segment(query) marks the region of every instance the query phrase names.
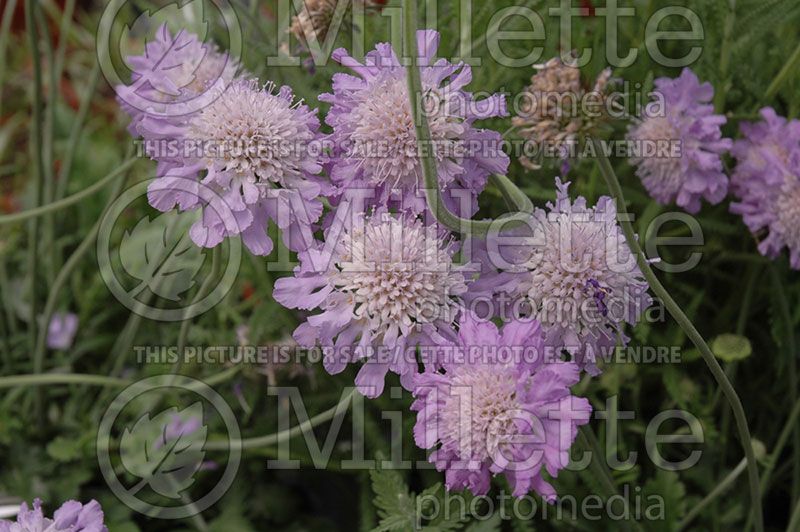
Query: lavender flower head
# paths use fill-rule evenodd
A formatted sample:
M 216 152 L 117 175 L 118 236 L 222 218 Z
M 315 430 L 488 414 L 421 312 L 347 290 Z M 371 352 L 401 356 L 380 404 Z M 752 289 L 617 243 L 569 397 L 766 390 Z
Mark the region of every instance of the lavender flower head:
M 53 314 L 48 326 L 47 337 L 47 347 L 51 349 L 65 350 L 71 348 L 79 324 L 79 320 L 77 314 L 66 312 L 67 313 L 57 312 Z
M 295 270 L 294 276 L 276 280 L 273 293 L 275 300 L 287 307 L 320 312 L 309 316 L 294 332 L 294 339 L 303 347 L 319 345 L 327 349 L 322 363 L 330 374 L 340 373 L 348 362 L 366 361 L 357 375 L 356 384 L 364 395 L 374 398 L 382 393 L 386 373 L 390 370 L 400 375 L 404 386 L 409 387 L 417 368 L 415 361 L 406 356 L 405 350 L 421 343 L 429 345 L 444 334 L 452 334 L 451 323 L 457 313 L 456 297 L 466 292 L 465 276 L 452 261 L 453 243 L 434 226 L 429 226 L 408 215 L 375 212 L 370 215 L 356 214 L 348 223 L 349 202 L 342 202 L 336 212 L 336 219 L 327 231 L 325 244 L 300 254 L 301 264 Z
M 579 197 L 573 203 L 568 196 L 568 184 L 556 179 L 557 201 L 547 205 L 549 213 L 538 208 L 529 222 L 528 245 L 513 248 L 511 252 L 488 247 L 483 262 L 486 270 L 471 288 L 468 300 L 475 309 L 479 297 L 496 304 L 505 304 L 501 316 L 530 315 L 542 324 L 547 346 L 569 352 L 580 367 L 592 374 L 600 373 L 596 365 L 597 354 L 606 355 L 616 344 L 618 339 L 627 344 L 628 339 L 623 330 L 626 323 L 635 325 L 652 301 L 647 292 L 647 285 L 617 223 L 615 205 L 611 198 L 603 195 L 594 207 L 588 207 L 585 198 Z
M 20 511 L 15 522 L 0 520 L 0 532 L 109 532 L 104 523 L 104 515 L 98 502 L 94 500 L 85 505 L 73 500 L 65 502 L 55 513 L 53 519 L 44 517 L 39 499 L 35 499 L 30 510 L 26 502 L 21 504 Z
M 553 478 L 568 464 L 570 447 L 576 436 L 578 426 L 588 423 L 592 408 L 586 399 L 572 396 L 569 388 L 578 382 L 580 371 L 576 364 L 563 362 L 545 363 L 542 354 L 542 332 L 535 320 L 509 322 L 500 332 L 492 322 L 482 322 L 471 313 L 463 318 L 455 345 L 465 353 L 485 355 L 466 359 L 445 361 L 441 371 L 421 373 L 415 380 L 413 410 L 418 412 L 414 432 L 416 444 L 425 449 L 435 449 L 428 458 L 438 471 L 445 471 L 446 486 L 449 490 L 468 488 L 476 495 L 484 495 L 489 491 L 491 475 L 504 474 L 513 488 L 515 497 L 521 497 L 534 490 L 551 503 L 555 500 L 556 492 L 543 475 L 545 471 Z M 526 361 L 527 357 L 517 356 L 506 359 L 488 354 L 506 347 L 512 353 L 539 353 L 538 364 Z
M 241 79 L 233 82 L 212 104 L 193 115 L 181 127 L 166 126 L 153 132 L 153 138 L 171 138 L 179 141 L 179 153 L 174 157 L 160 157 L 158 172 L 161 177 L 149 186 L 148 197 L 151 205 L 164 212 L 177 206 L 181 210 L 202 209 L 202 216 L 192 227 L 190 234 L 195 243 L 204 247 L 215 247 L 226 237 L 241 235 L 245 244 L 255 255 L 267 255 L 274 245 L 266 233 L 268 220 L 274 220 L 283 233 L 284 241 L 290 249 L 299 250 L 310 243 L 312 227 L 321 215 L 322 205 L 318 198 L 324 186 L 322 178 L 316 175 L 322 170 L 319 148 L 318 120 L 315 112 L 301 102 L 295 101 L 291 89 L 285 86 L 277 90 L 271 82 L 261 86 L 256 80 Z
M 800 120 L 789 121 L 777 115 L 771 107 L 761 110 L 763 121 L 755 123 L 742 123 L 740 127 L 743 137 L 734 143 L 732 153 L 737 160 L 737 166 L 731 177 L 732 194 L 740 201 L 731 203 L 730 211 L 742 215 L 744 221 L 753 234 L 764 235 L 757 248 L 762 255 L 776 258 L 784 247 L 788 248 L 792 269 L 800 269 Z
M 406 72 L 389 43 L 382 43 L 366 55 L 363 65 L 340 48 L 333 52 L 332 58 L 352 70 L 356 76 L 340 73 L 333 76 L 333 93 L 321 94 L 319 100 L 333 104 L 325 120 L 333 129 L 332 140 L 336 150 L 331 169 L 331 179 L 337 187 L 336 195 L 349 188 L 370 188 L 376 191 L 375 205 L 385 204 L 391 200 L 415 212 L 422 212 L 427 208 L 421 190 L 424 186 L 412 111 L 409 103 Z M 474 127 L 474 120 L 507 115 L 504 95 L 496 94 L 479 101 L 463 89 L 471 80 L 471 67 L 463 63 L 453 64 L 444 59 L 433 60 L 439 41 L 439 33 L 432 30 L 417 31 L 417 44 L 423 93 L 419 113 L 426 113 L 433 145 L 422 147 L 435 155 L 440 183 L 447 207 L 465 217 L 477 210 L 477 196 L 483 189 L 490 173 L 505 173 L 510 160 L 500 149 L 501 137 L 499 133 Z M 454 188 L 468 191 L 463 198 Z
M 686 67 L 677 79 L 659 78 L 655 80 L 656 92 L 659 97 L 645 108 L 644 117 L 630 126 L 627 138 L 633 142 L 634 155 L 630 159 L 649 194 L 660 204 L 674 203 L 691 213 L 699 212 L 702 198 L 715 205 L 727 195 L 728 180 L 723 171 L 721 155 L 731 148 L 733 141 L 722 137 L 720 126 L 727 122 L 725 117 L 714 113 L 712 101 L 714 90 L 710 83 L 700 83 L 696 75 Z

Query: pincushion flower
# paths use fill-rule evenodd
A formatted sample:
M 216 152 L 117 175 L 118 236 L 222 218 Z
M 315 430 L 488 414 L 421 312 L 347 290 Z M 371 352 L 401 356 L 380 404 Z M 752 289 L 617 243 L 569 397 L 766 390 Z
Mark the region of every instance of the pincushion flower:
M 405 69 L 388 43 L 379 44 L 367 54 L 363 65 L 340 48 L 333 52 L 333 59 L 352 70 L 356 75 L 340 73 L 333 76 L 333 92 L 320 95 L 319 99 L 332 105 L 325 121 L 333 128 L 332 140 L 336 148 L 330 172 L 338 195 L 348 188 L 370 188 L 376 191 L 374 204 L 381 205 L 391 201 L 415 212 L 425 211 L 423 176 L 418 155 L 421 149 L 432 153 L 436 160 L 440 185 L 447 207 L 463 216 L 472 215 L 477 208 L 477 196 L 483 189 L 490 173 L 505 173 L 510 159 L 500 150 L 501 136 L 497 132 L 476 128 L 473 123 L 479 119 L 507 115 L 504 95 L 496 94 L 479 101 L 463 88 L 471 81 L 471 67 L 463 63 L 453 64 L 444 59 L 433 60 L 439 41 L 439 33 L 432 30 L 417 31 L 417 44 L 423 93 L 419 113 L 426 113 L 433 144 L 418 149 L 413 117 L 409 101 Z M 468 191 L 464 197 L 453 189 Z
M 319 312 L 311 315 L 294 331 L 294 339 L 303 347 L 322 346 L 325 353 L 322 364 L 331 375 L 342 371 L 347 363 L 366 359 L 356 378 L 357 387 L 365 396 L 374 397 L 383 392 L 385 374 L 390 370 L 400 375 L 403 385 L 408 387 L 417 369 L 416 361 L 405 352 L 416 345 L 435 341 L 442 335 L 452 334 L 451 323 L 457 313 L 457 297 L 466 291 L 465 276 L 453 262 L 454 244 L 433 225 L 426 225 L 407 214 L 392 214 L 376 211 L 370 215 L 356 214 L 352 222 L 348 221 L 349 203 L 342 203 L 336 213 L 336 219 L 327 231 L 325 244 L 300 254 L 301 264 L 295 268 L 294 276 L 276 280 L 273 293 L 275 300 L 287 307 Z
M 617 214 L 613 199 L 602 196 L 594 207 L 588 207 L 585 198 L 579 196 L 573 203 L 569 198 L 567 185 L 556 179 L 557 201 L 547 205 L 548 211 L 536 209 L 526 229 L 527 245 L 516 246 L 509 252 L 488 247 L 482 262 L 486 270 L 472 286 L 467 300 L 477 309 L 479 298 L 506 307 L 493 310 L 502 316 L 526 314 L 541 322 L 548 347 L 569 352 L 580 367 L 592 374 L 600 373 L 596 363 L 598 354 L 605 355 L 619 342 L 627 343 L 624 327 L 626 323 L 634 326 L 652 302 L 645 282 L 616 219 Z M 494 298 L 502 293 L 503 299 Z
M 41 508 L 41 502 L 38 498 L 33 501 L 33 509 L 29 508 L 26 503 L 22 503 L 15 522 L 0 520 L 0 532 L 109 532 L 104 523 L 104 515 L 98 503 L 93 500 L 85 505 L 73 500 L 65 502 L 55 513 L 52 519 L 45 517 Z
M 562 149 L 565 155 L 587 136 L 597 132 L 598 127 L 608 120 L 610 105 L 606 98 L 611 72 L 610 68 L 603 70 L 591 87 L 585 86 L 581 79 L 580 71 L 575 63 L 566 63 L 559 57 L 554 57 L 544 64 L 535 65 L 537 72 L 531 77 L 531 83 L 524 91 L 518 115 L 512 119 L 512 124 L 518 128 L 522 137 L 531 141 L 542 147 L 552 144 L 554 148 Z M 520 158 L 521 164 L 530 169 L 537 169 L 542 167 L 525 155 Z
M 726 117 L 715 113 L 711 102 L 714 92 L 713 86 L 707 82 L 701 84 L 695 74 L 686 67 L 678 78 L 659 78 L 654 81 L 658 98 L 646 106 L 643 118 L 635 121 L 629 128 L 628 137 L 632 147 L 631 163 L 637 167 L 636 173 L 651 196 L 661 204 L 675 203 L 692 214 L 699 211 L 702 198 L 714 205 L 721 202 L 728 192 L 728 177 L 724 174 L 721 156 L 732 147 L 732 139 L 722 138 L 720 126 L 726 123 Z
M 196 244 L 206 247 L 216 246 L 226 237 L 240 235 L 251 252 L 258 255 L 270 254 L 273 244 L 266 232 L 268 220 L 275 220 L 289 249 L 300 250 L 310 243 L 312 227 L 322 213 L 322 204 L 318 199 L 325 182 L 317 175 L 321 170 L 322 157 L 316 112 L 294 98 L 291 89 L 285 86 L 277 90 L 272 83 L 260 84 L 256 80 L 240 79 L 231 83 L 213 103 L 192 115 L 181 126 L 163 125 L 150 133 L 152 138 L 175 139 L 178 143 L 175 152 L 159 158 L 158 172 L 161 177 L 152 183 L 147 191 L 150 205 L 164 212 L 178 206 L 181 210 L 202 209 L 202 216 L 191 228 L 190 235 Z
M 446 361 L 440 371 L 422 373 L 415 378 L 413 411 L 418 412 L 414 432 L 415 443 L 423 449 L 434 449 L 428 459 L 440 471 L 445 471 L 446 485 L 449 490 L 468 488 L 476 495 L 484 495 L 489 491 L 491 475 L 504 474 L 512 487 L 514 496 L 521 497 L 534 490 L 550 502 L 555 501 L 556 491 L 543 477 L 544 470 L 553 478 L 569 463 L 569 449 L 576 436 L 578 427 L 589 422 L 592 407 L 586 399 L 572 396 L 570 387 L 578 382 L 580 371 L 574 363 L 555 361 L 548 363 L 541 357 L 536 365 L 517 357 L 501 361 L 501 357 L 477 356 L 465 361 Z M 506 324 L 500 332 L 492 322 L 482 322 L 471 312 L 462 319 L 455 345 L 468 354 L 501 347 L 511 348 L 532 347 L 543 353 L 541 330 L 536 320 L 516 321 Z
M 731 177 L 732 194 L 740 201 L 731 203 L 730 211 L 742 215 L 745 223 L 754 235 L 763 236 L 757 248 L 762 255 L 776 258 L 784 247 L 788 248 L 792 268 L 800 270 L 800 121 L 786 119 L 777 115 L 772 108 L 761 109 L 762 121 L 755 123 L 741 123 L 740 128 L 744 138 L 735 141 L 732 152 L 738 163 Z

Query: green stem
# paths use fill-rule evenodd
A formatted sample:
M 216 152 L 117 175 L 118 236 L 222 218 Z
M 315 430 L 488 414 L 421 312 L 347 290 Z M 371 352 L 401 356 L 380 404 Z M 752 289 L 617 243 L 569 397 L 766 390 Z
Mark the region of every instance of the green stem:
M 765 98 L 769 100 L 775 96 L 790 74 L 794 72 L 800 60 L 800 43 L 798 46 L 768 87 L 765 94 Z
M 316 426 L 326 422 L 334 418 L 341 408 L 348 404 L 356 392 L 355 388 L 347 394 L 333 407 L 291 428 L 273 434 L 257 437 L 243 439 L 235 441 L 209 441 L 205 446 L 205 450 L 227 450 L 233 445 L 240 446 L 243 450 L 262 447 L 271 447 L 310 431 Z
M 46 341 L 48 326 L 56 307 L 61 292 L 67 282 L 70 275 L 86 252 L 90 250 L 94 243 L 100 228 L 104 215 L 101 215 L 85 237 L 60 270 L 54 281 L 47 298 L 42 317 L 42 321 L 33 353 L 33 361 L 34 373 L 39 373 L 43 371 L 44 355 L 46 347 Z M 119 194 L 124 184 L 125 179 L 121 179 L 109 198 L 104 214 L 112 202 Z
M 797 350 L 790 307 L 786 295 L 786 291 L 781 278 L 776 267 L 772 265 L 770 269 L 774 290 L 778 303 L 781 319 L 783 320 L 787 335 L 786 346 L 789 363 L 788 370 L 789 390 L 789 400 L 794 404 L 798 401 Z M 793 450 L 794 456 L 792 468 L 792 479 L 791 502 L 797 501 L 800 487 L 800 426 L 795 425 L 793 432 Z
M 68 140 L 63 162 L 59 172 L 55 198 L 59 199 L 63 198 L 66 193 L 73 162 L 83 125 L 85 122 L 100 76 L 100 66 L 99 61 L 95 59 L 89 78 L 88 84 L 80 102 L 78 112 L 73 123 Z
M 590 464 L 596 475 L 604 485 L 607 494 L 606 499 L 619 494 L 612 475 L 605 462 L 605 455 L 593 431 L 588 425 L 580 426 L 578 437 L 584 448 L 592 452 L 592 458 Z M 630 529 L 633 525 L 638 531 L 643 531 L 642 525 L 635 521 L 624 521 L 626 529 Z
M 787 528 L 787 532 L 800 532 L 800 500 L 796 505 Z
M 699 351 L 701 355 L 732 408 L 742 446 L 746 457 L 752 510 L 755 516 L 756 531 L 763 532 L 763 519 L 759 489 L 758 468 L 751 441 L 751 437 L 745 413 L 741 401 L 722 368 L 714 356 L 706 342 L 680 307 L 672 298 L 656 276 L 642 250 L 628 215 L 623 192 L 611 165 L 600 142 L 594 139 L 595 146 L 599 159 L 600 169 L 611 194 L 616 201 L 618 211 L 621 216 L 620 224 L 627 241 L 635 255 L 639 266 L 651 289 L 663 302 L 668 311 Z
M 16 387 L 23 387 L 68 384 L 78 384 L 103 387 L 126 387 L 136 382 L 132 380 L 102 375 L 82 374 L 72 373 L 68 374 L 50 373 L 41 373 L 0 377 L 0 389 Z M 241 366 L 237 365 L 202 380 L 204 385 L 213 386 L 227 381 L 239 373 Z M 193 390 L 201 386 L 187 385 L 186 389 Z
M 39 206 L 42 202 L 42 181 L 44 177 L 43 143 L 42 128 L 42 82 L 41 61 L 38 45 L 39 38 L 35 22 L 35 10 L 38 6 L 36 0 L 25 0 L 25 18 L 30 42 L 34 76 L 32 120 L 30 134 L 31 150 L 34 158 L 33 197 L 34 208 Z M 37 310 L 38 284 L 37 279 L 39 235 L 39 218 L 32 218 L 29 224 L 27 258 L 27 275 L 29 275 L 29 350 L 34 351 L 37 339 Z M 42 410 L 42 394 L 37 394 L 35 399 L 36 417 L 43 423 Z
M 731 83 L 728 75 L 730 63 L 736 14 L 735 15 L 736 0 L 729 0 L 729 10 L 725 22 L 723 41 L 721 49 L 719 68 L 719 76 L 722 82 L 716 94 L 714 101 L 715 110 L 719 113 L 723 112 L 726 100 L 727 91 Z
M 79 384 L 108 387 L 123 387 L 132 383 L 127 379 L 123 379 L 101 375 L 77 374 L 73 373 L 71 374 L 35 374 L 0 377 L 0 389 L 21 386 L 38 386 L 64 384 Z
M 772 474 L 783 450 L 788 441 L 790 436 L 800 420 L 800 399 L 794 405 L 768 459 L 767 458 L 760 485 L 761 497 L 765 496 L 768 491 Z M 752 525 L 753 516 L 751 512 L 748 518 L 748 521 L 745 530 L 749 530 Z
M 678 531 L 683 530 L 710 504 L 714 501 L 731 486 L 747 467 L 747 463 L 746 459 L 742 459 L 737 465 L 723 480 L 719 482 L 713 490 L 690 510 L 678 525 Z
M 80 191 L 68 197 L 39 207 L 16 213 L 0 216 L 0 225 L 12 223 L 30 219 L 34 219 L 48 213 L 51 213 L 73 205 L 101 190 L 137 161 L 136 157 L 130 157 L 119 165 L 111 172 L 100 180 Z
M 443 202 L 440 190 L 435 159 L 427 150 L 421 149 L 421 151 L 428 154 L 419 158 L 424 176 L 426 199 L 428 206 L 437 222 L 455 232 L 479 235 L 485 235 L 491 230 L 497 230 L 503 227 L 509 228 L 521 225 L 529 220 L 532 206 L 527 198 L 523 202 L 531 206 L 531 210 L 503 216 L 496 220 L 486 221 L 479 221 L 461 218 L 452 213 Z M 411 56 L 410 63 L 406 66 L 409 100 L 414 120 L 418 147 L 430 146 L 432 141 L 427 118 L 424 112 L 419 112 L 418 98 L 422 91 L 419 67 L 414 63 L 419 56 L 416 47 L 416 32 L 417 10 L 416 2 L 412 0 L 404 0 L 403 4 L 405 37 Z M 521 199 L 524 195 L 506 176 L 498 176 L 501 188 L 506 187 L 510 194 Z
M 16 10 L 17 0 L 8 0 L 2 14 L 2 19 L 0 22 L 0 93 L 2 93 L 2 88 L 4 81 L 4 76 L 6 69 L 6 51 L 9 33 L 10 33 L 10 26 L 13 19 L 13 14 Z M 2 111 L 2 99 L 0 99 L 0 116 L 3 116 Z

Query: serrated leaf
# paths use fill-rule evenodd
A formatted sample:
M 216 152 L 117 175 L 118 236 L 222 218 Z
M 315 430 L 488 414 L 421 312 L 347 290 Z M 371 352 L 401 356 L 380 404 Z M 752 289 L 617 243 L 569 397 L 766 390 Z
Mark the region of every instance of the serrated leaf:
M 172 211 L 160 215 L 152 220 L 147 216 L 141 219 L 131 231 L 126 231 L 123 235 L 119 250 L 121 265 L 125 271 L 140 283 L 128 293 L 134 298 L 146 288 L 160 297 L 173 301 L 180 301 L 182 295 L 194 285 L 194 278 L 202 267 L 204 256 L 201 250 L 191 240 L 188 229 L 188 218 Z
M 149 413 L 144 414 L 132 427 L 124 430 L 120 442 L 120 456 L 122 464 L 129 473 L 141 479 L 140 487 L 146 485 L 160 495 L 176 500 L 194 481 L 193 475 L 199 470 L 205 456 L 204 446 L 207 438 L 207 427 L 202 424 L 203 414 L 202 403 L 197 402 L 180 412 L 174 406 L 151 418 Z
M 642 490 L 645 512 L 649 522 L 648 529 L 654 532 L 672 532 L 677 530 L 680 518 L 685 514 L 686 491 L 676 472 L 659 469 L 654 477 L 647 481 Z M 659 508 L 660 504 L 663 511 L 663 519 Z
M 371 470 L 370 475 L 375 496 L 374 502 L 377 508 L 377 512 L 380 519 L 378 526 L 373 531 L 414 530 L 416 525 L 416 512 L 414 500 L 407 486 L 398 471 L 388 470 Z
M 752 347 L 750 342 L 746 337 L 728 333 L 717 336 L 712 341 L 710 347 L 715 356 L 723 361 L 730 362 L 744 359 L 751 355 L 752 351 Z

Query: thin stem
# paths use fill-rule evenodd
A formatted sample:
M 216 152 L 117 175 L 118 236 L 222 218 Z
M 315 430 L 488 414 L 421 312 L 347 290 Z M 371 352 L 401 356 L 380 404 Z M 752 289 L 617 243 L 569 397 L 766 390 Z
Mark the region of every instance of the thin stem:
M 16 213 L 0 216 L 0 225 L 12 223 L 39 217 L 45 214 L 57 211 L 75 204 L 101 190 L 137 161 L 136 157 L 130 157 L 119 165 L 111 172 L 100 180 L 80 191 L 66 198 L 39 207 Z
M 43 142 L 42 131 L 42 82 L 41 61 L 38 45 L 39 38 L 35 22 L 35 10 L 38 6 L 36 0 L 25 0 L 25 18 L 30 42 L 34 76 L 32 120 L 30 134 L 30 141 L 34 162 L 33 188 L 34 208 L 39 206 L 42 201 L 42 179 L 44 179 Z M 27 258 L 27 272 L 29 276 L 29 350 L 34 351 L 37 339 L 37 311 L 38 284 L 37 279 L 39 235 L 39 218 L 32 218 L 29 224 Z M 38 420 L 43 421 L 42 412 L 42 394 L 37 394 L 35 400 L 35 406 Z
M 314 427 L 332 419 L 349 403 L 356 392 L 355 387 L 342 398 L 336 405 L 325 411 L 291 428 L 272 434 L 263 436 L 232 441 L 208 441 L 204 448 L 207 450 L 227 450 L 232 446 L 241 446 L 242 450 L 264 447 L 269 447 L 274 446 L 291 439 L 298 435 L 311 431 Z
M 587 424 L 579 428 L 578 437 L 584 447 L 592 452 L 592 458 L 590 465 L 594 470 L 596 475 L 605 486 L 607 493 L 607 499 L 618 494 L 616 484 L 610 471 L 605 463 L 605 456 L 598 440 L 593 431 Z M 642 526 L 636 521 L 624 521 L 626 530 L 633 526 L 638 530 L 643 531 Z
M 2 94 L 2 88 L 4 81 L 4 76 L 6 69 L 6 51 L 8 39 L 10 32 L 10 26 L 13 19 L 13 14 L 16 10 L 17 0 L 8 0 L 2 14 L 2 19 L 0 22 L 0 94 Z M 2 109 L 2 98 L 0 98 L 0 116 L 3 116 Z
M 136 382 L 130 379 L 99 375 L 72 373 L 68 374 L 54 373 L 43 373 L 41 374 L 31 374 L 0 377 L 0 389 L 16 387 L 23 387 L 68 384 L 78 384 L 103 387 L 126 387 Z M 202 380 L 204 385 L 213 386 L 227 381 L 239 373 L 241 366 L 237 365 Z M 194 386 L 190 384 L 185 389 L 193 390 L 201 385 Z
M 775 295 L 777 299 L 781 318 L 783 320 L 787 335 L 786 342 L 786 347 L 789 363 L 788 379 L 789 383 L 789 400 L 794 404 L 798 401 L 797 350 L 792 316 L 783 283 L 776 267 L 772 265 L 770 269 Z M 800 426 L 795 425 L 793 432 L 793 453 L 791 502 L 798 500 L 798 489 L 800 489 Z
M 768 87 L 765 94 L 765 98 L 768 100 L 774 97 L 785 81 L 789 74 L 794 72 L 800 59 L 800 43 L 798 46 Z
M 78 374 L 73 373 L 71 374 L 35 374 L 0 377 L 0 389 L 21 386 L 38 386 L 64 384 L 81 384 L 94 386 L 113 387 L 123 387 L 131 384 L 131 380 L 100 375 Z
M 43 312 L 41 325 L 33 353 L 33 365 L 35 374 L 43 371 L 44 355 L 46 347 L 46 341 L 48 325 L 52 317 L 61 292 L 72 272 L 86 253 L 93 246 L 101 225 L 104 215 L 101 215 L 83 240 L 75 250 L 61 269 L 55 279 L 49 293 Z M 121 179 L 110 196 L 104 213 L 119 194 L 124 184 L 125 179 Z
M 745 413 L 741 401 L 726 375 L 705 341 L 689 319 L 660 282 L 651 267 L 639 244 L 637 236 L 629 219 L 623 192 L 611 165 L 600 142 L 594 139 L 601 172 L 612 195 L 616 201 L 618 210 L 621 217 L 620 223 L 629 246 L 635 254 L 637 262 L 651 289 L 663 302 L 668 311 L 699 351 L 701 355 L 732 408 L 742 446 L 746 457 L 751 501 L 757 532 L 763 532 L 763 519 L 760 494 L 757 463 L 752 446 L 750 433 Z
M 441 195 L 435 159 L 428 150 L 418 150 L 424 154 L 420 159 L 425 185 L 425 193 L 427 204 L 437 222 L 455 232 L 482 235 L 505 226 L 509 228 L 526 223 L 532 210 L 504 216 L 496 220 L 480 221 L 465 219 L 453 214 L 444 203 Z M 432 141 L 427 118 L 424 112 L 419 112 L 418 96 L 423 93 L 419 69 L 415 62 L 419 56 L 416 43 L 416 32 L 417 10 L 416 1 L 404 0 L 403 5 L 405 38 L 411 57 L 406 69 L 408 86 L 409 100 L 414 120 L 418 147 L 430 146 Z M 501 187 L 508 187 L 509 192 L 518 198 L 525 195 L 507 178 L 500 176 Z
M 55 198 L 60 200 L 66 194 L 74 157 L 80 137 L 81 132 L 87 116 L 100 76 L 100 65 L 96 57 L 89 77 L 89 81 L 80 103 L 78 111 L 73 123 L 68 140 L 63 162 L 59 172 Z
M 719 482 L 713 490 L 690 510 L 678 525 L 678 531 L 685 529 L 707 506 L 717 499 L 717 497 L 729 489 L 736 480 L 747 467 L 747 463 L 746 459 L 742 459 L 737 465 L 723 480 Z
M 800 532 L 800 502 L 798 502 L 794 510 L 787 528 L 787 532 Z

